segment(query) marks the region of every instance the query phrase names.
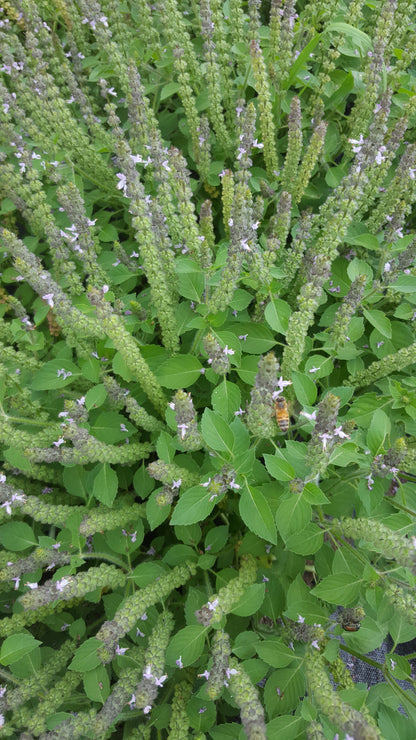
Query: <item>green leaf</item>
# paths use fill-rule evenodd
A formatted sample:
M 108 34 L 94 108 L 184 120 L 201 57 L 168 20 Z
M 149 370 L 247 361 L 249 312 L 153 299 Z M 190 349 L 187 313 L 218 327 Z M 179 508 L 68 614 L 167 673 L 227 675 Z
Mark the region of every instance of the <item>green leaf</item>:
M 218 451 L 227 452 L 231 457 L 234 444 L 234 435 L 227 422 L 217 413 L 207 408 L 204 412 L 201 422 L 201 430 L 203 438 L 206 444 L 214 450 Z
M 310 55 L 313 51 L 317 45 L 321 37 L 321 33 L 316 33 L 309 42 L 304 48 L 299 55 L 295 61 L 291 64 L 290 68 L 289 77 L 287 81 L 284 85 L 285 89 L 290 87 L 296 78 L 299 72 L 302 68 L 310 59 Z
M 135 433 L 136 429 L 126 417 L 114 411 L 101 411 L 96 418 L 90 429 L 91 434 L 97 439 L 108 444 L 115 444 L 119 442 L 124 442 L 124 440 Z
M 172 98 L 180 89 L 179 83 L 172 81 L 163 86 L 160 95 L 160 101 L 163 101 L 168 98 Z
M 192 735 L 192 737 L 202 736 L 204 732 L 209 732 L 214 725 L 215 727 L 216 713 L 216 704 L 212 701 L 208 701 L 204 698 L 200 698 L 197 696 L 191 696 L 186 705 L 186 715 L 189 721 L 189 726 L 195 731 Z
M 38 545 L 37 539 L 29 525 L 25 522 L 13 521 L 5 524 L 0 527 L 0 543 L 4 549 L 16 552 Z
M 86 480 L 86 474 L 84 466 L 76 465 L 77 466 L 65 467 L 63 470 L 63 480 L 66 490 L 72 495 L 80 498 L 84 501 L 88 501 L 88 488 Z
M 100 231 L 98 235 L 99 240 L 103 242 L 112 242 L 118 240 L 119 237 L 118 232 L 114 225 L 110 224 L 106 224 Z
M 265 454 L 264 459 L 267 469 L 271 476 L 277 480 L 282 481 L 292 481 L 296 476 L 294 468 L 283 458 L 277 454 L 273 455 Z
M 329 499 L 325 495 L 321 489 L 315 484 L 309 481 L 304 487 L 302 491 L 302 495 L 304 499 L 312 505 L 324 505 L 329 503 Z
M 390 420 L 386 413 L 381 409 L 379 407 L 374 413 L 370 423 L 366 438 L 366 443 L 374 456 L 378 454 L 383 448 L 386 437 L 390 434 L 391 424 Z
M 295 656 L 293 650 L 287 645 L 277 638 L 273 638 L 269 639 L 266 639 L 259 643 L 256 648 L 258 656 L 273 668 L 282 668 L 288 666 L 295 660 Z
M 310 375 L 307 375 L 298 371 L 292 371 L 292 380 L 293 386 L 297 400 L 304 406 L 312 406 L 315 402 L 317 395 L 317 387 Z
M 155 370 L 155 374 L 160 384 L 166 388 L 173 389 L 187 388 L 193 384 L 200 378 L 202 365 L 197 358 L 192 355 L 178 355 L 167 360 Z
M 173 512 L 170 522 L 171 525 L 187 525 L 199 522 L 205 520 L 218 502 L 219 498 L 214 495 L 209 489 L 199 485 L 191 488 L 182 494 Z
M 289 498 L 282 501 L 279 506 L 276 513 L 276 521 L 277 527 L 284 541 L 291 535 L 305 528 L 310 521 L 312 512 L 310 504 L 299 494 L 292 494 Z
M 204 543 L 205 545 L 205 550 L 214 553 L 220 552 L 225 546 L 228 539 L 229 533 L 229 528 L 226 524 L 221 526 L 216 526 L 209 530 L 206 535 Z
M 225 419 L 234 419 L 234 413 L 240 408 L 241 402 L 241 392 L 238 386 L 231 382 L 225 380 L 212 391 L 212 408 Z
M 0 653 L 0 663 L 6 666 L 14 663 L 21 659 L 26 655 L 32 652 L 37 646 L 41 645 L 41 641 L 37 640 L 29 633 L 23 632 L 24 633 L 15 634 L 6 638 L 2 645 Z
M 83 683 L 86 695 L 91 701 L 97 702 L 104 704 L 110 693 L 110 683 L 107 671 L 103 664 L 91 670 L 86 672 L 83 677 Z
M 276 526 L 273 517 L 269 504 L 264 496 L 259 489 L 247 485 L 243 491 L 239 503 L 239 511 L 242 519 L 250 531 L 269 542 L 276 544 L 277 540 Z
M 231 613 L 241 617 L 245 617 L 250 616 L 256 612 L 261 608 L 265 594 L 265 583 L 256 583 L 247 587 L 236 605 L 231 611 Z
M 184 297 L 192 301 L 199 302 L 205 287 L 205 275 L 201 272 L 194 272 L 189 274 L 179 274 L 179 294 Z
M 258 355 L 268 352 L 276 343 L 276 341 L 268 328 L 264 324 L 244 323 L 234 324 L 233 329 L 238 336 L 243 336 L 247 338 L 241 340 L 241 346 L 244 352 L 246 353 Z
M 87 640 L 75 651 L 73 659 L 67 669 L 84 673 L 92 670 L 102 665 L 102 663 L 98 655 L 98 649 L 103 643 L 94 637 Z
M 111 508 L 117 494 L 118 488 L 118 478 L 116 473 L 108 463 L 100 463 L 94 468 L 99 470 L 94 479 L 93 488 L 93 494 L 96 499 L 105 505 Z
M 139 588 L 143 588 L 150 584 L 155 582 L 164 575 L 169 572 L 169 568 L 160 561 L 154 561 L 152 562 L 143 562 L 136 566 L 132 575 L 134 582 Z
M 108 396 L 106 388 L 103 384 L 98 384 L 88 390 L 85 397 L 85 406 L 88 411 L 94 408 L 97 408 L 102 405 Z
M 373 47 L 371 38 L 364 32 L 344 22 L 335 22 L 327 25 L 322 35 L 330 34 L 334 34 L 337 38 L 341 35 L 346 37 L 352 44 L 352 48 L 358 47 L 362 52 L 363 54 L 367 54 Z
M 45 363 L 42 366 L 34 375 L 30 385 L 33 390 L 46 390 L 59 389 L 69 385 L 82 375 L 81 371 L 76 365 L 66 358 L 55 359 Z
M 286 715 L 276 717 L 266 725 L 266 731 L 268 740 L 280 740 L 283 738 L 286 740 L 296 740 L 305 736 L 306 721 L 301 717 L 284 714 Z
M 404 293 L 409 293 L 416 294 L 416 276 L 412 275 L 399 275 L 394 283 L 389 285 L 389 289 Z
M 286 542 L 286 549 L 300 555 L 311 555 L 317 552 L 322 547 L 323 541 L 323 531 L 315 524 L 311 522 L 303 529 L 289 536 Z
M 295 710 L 300 704 L 300 699 L 304 696 L 306 689 L 304 672 L 301 668 L 301 661 L 297 661 L 293 666 L 276 670 L 268 679 L 264 689 L 264 700 L 266 709 L 268 714 L 271 718 L 278 714 L 288 713 Z
M 292 312 L 288 303 L 280 299 L 274 299 L 269 302 L 265 310 L 265 318 L 272 330 L 285 335 L 288 328 L 289 319 Z
M 333 604 L 347 606 L 355 602 L 359 595 L 362 581 L 357 579 L 357 577 L 348 573 L 339 573 L 335 575 L 330 575 L 323 579 L 316 587 L 311 590 L 311 593 L 318 598 Z
M 191 665 L 201 656 L 204 649 L 205 639 L 208 628 L 198 624 L 199 625 L 190 625 L 180 630 L 174 635 L 169 644 L 165 655 L 166 663 L 172 666 L 176 665 L 176 660 L 181 659 L 183 665 L 187 666 Z
M 158 505 L 156 498 L 158 494 L 162 492 L 163 488 L 159 488 L 152 492 L 146 503 L 146 517 L 151 531 L 155 530 L 161 524 L 169 517 L 171 510 L 171 505 L 169 504 L 162 506 Z
M 369 322 L 373 326 L 385 337 L 390 339 L 392 336 L 391 324 L 389 319 L 385 315 L 382 311 L 376 310 L 375 309 L 369 310 L 363 309 L 363 313 L 365 317 Z

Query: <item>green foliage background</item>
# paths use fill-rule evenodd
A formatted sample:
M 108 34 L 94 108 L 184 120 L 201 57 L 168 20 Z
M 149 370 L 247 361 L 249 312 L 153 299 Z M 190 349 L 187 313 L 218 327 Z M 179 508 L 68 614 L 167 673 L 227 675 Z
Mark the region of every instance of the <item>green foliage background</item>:
M 297 738 L 414 739 L 416 701 L 411 662 L 395 649 L 416 637 L 415 571 L 416 443 L 416 280 L 415 5 L 407 0 L 281 2 L 101 0 L 4 2 L 0 19 L 2 69 L 0 120 L 1 267 L 0 317 L 0 503 L 0 637 L 0 737 L 81 738 Z M 380 667 L 386 681 L 370 688 L 353 681 L 339 649 L 375 667 L 370 654 L 391 635 L 393 646 Z M 289 432 L 281 431 L 273 404 L 279 396 L 288 402 Z

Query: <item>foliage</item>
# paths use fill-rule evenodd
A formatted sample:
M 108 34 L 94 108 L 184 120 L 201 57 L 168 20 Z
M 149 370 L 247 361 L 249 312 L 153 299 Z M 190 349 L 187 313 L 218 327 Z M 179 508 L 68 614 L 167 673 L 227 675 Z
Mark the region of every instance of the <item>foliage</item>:
M 0 28 L 2 68 L 0 120 L 1 257 L 0 358 L 1 441 L 0 510 L 1 651 L 0 737 L 83 738 L 270 738 L 414 738 L 416 703 L 409 660 L 396 653 L 396 645 L 416 638 L 416 381 L 415 298 L 416 94 L 414 3 L 407 0 L 270 0 L 191 0 L 122 0 L 19 0 L 2 4 Z M 394 646 L 381 667 L 386 683 L 369 688 L 355 684 L 339 649 L 374 666 L 369 654 L 390 636 Z

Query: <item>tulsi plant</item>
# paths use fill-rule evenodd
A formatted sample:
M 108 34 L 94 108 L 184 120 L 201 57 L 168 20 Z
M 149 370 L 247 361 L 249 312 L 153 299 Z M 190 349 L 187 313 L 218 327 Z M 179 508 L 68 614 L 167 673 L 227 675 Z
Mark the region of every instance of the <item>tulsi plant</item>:
M 0 193 L 1 197 L 0 382 L 0 605 L 0 737 L 51 740 L 111 738 L 173 740 L 277 739 L 414 740 L 416 705 L 411 662 L 396 646 L 416 638 L 416 224 L 416 33 L 414 0 L 154 0 L 15 0 L 0 8 Z M 381 669 L 384 681 L 369 688 L 355 679 L 351 659 Z M 384 663 L 368 655 L 391 639 Z

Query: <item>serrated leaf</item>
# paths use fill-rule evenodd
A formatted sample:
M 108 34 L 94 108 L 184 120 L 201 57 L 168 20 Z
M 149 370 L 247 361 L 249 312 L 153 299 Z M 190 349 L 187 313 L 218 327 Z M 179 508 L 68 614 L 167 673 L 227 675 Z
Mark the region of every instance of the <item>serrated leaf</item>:
M 8 522 L 0 527 L 0 543 L 4 549 L 17 552 L 37 545 L 37 539 L 29 525 L 25 522 L 14 521 Z
M 104 704 L 110 693 L 110 683 L 107 671 L 103 664 L 91 670 L 86 672 L 83 677 L 83 683 L 86 695 L 91 701 L 98 702 Z
M 363 313 L 365 317 L 369 322 L 373 326 L 384 336 L 390 339 L 392 336 L 391 322 L 383 312 L 375 309 L 371 310 L 363 309 Z
M 264 599 L 265 593 L 265 583 L 256 583 L 247 587 L 236 605 L 230 612 L 237 616 L 244 617 L 250 616 L 260 609 Z
M 312 512 L 310 504 L 305 501 L 301 495 L 293 494 L 291 497 L 282 501 L 279 506 L 276 513 L 276 521 L 277 527 L 282 537 L 285 541 L 291 535 L 305 528 L 310 521 Z
M 116 497 L 118 489 L 118 479 L 117 474 L 108 463 L 100 463 L 98 467 L 98 472 L 94 479 L 93 488 L 93 494 L 96 499 L 105 505 L 111 508 Z
M 77 671 L 82 673 L 90 671 L 99 666 L 103 664 L 102 663 L 98 655 L 98 649 L 103 643 L 94 637 L 85 641 L 80 647 L 76 649 L 73 660 L 68 667 L 69 670 Z
M 381 409 L 376 409 L 371 420 L 369 428 L 367 432 L 366 443 L 374 456 L 378 454 L 383 448 L 385 439 L 390 434 L 391 424 L 390 420 L 386 413 Z
M 317 395 L 317 388 L 316 384 L 310 376 L 298 371 L 292 371 L 292 382 L 296 397 L 303 406 L 312 406 L 315 402 Z
M 292 312 L 288 303 L 280 299 L 274 299 L 269 302 L 265 310 L 265 318 L 270 327 L 275 331 L 285 335 L 288 328 L 289 319 Z
M 364 54 L 370 51 L 373 47 L 371 38 L 364 32 L 359 29 L 344 22 L 335 22 L 327 25 L 322 34 L 330 34 L 334 32 L 337 36 L 343 35 L 348 39 L 350 39 L 354 47 L 358 46 Z
M 335 575 L 330 575 L 323 579 L 316 587 L 311 590 L 311 593 L 318 598 L 333 604 L 347 606 L 353 603 L 359 596 L 362 581 L 357 579 L 357 577 L 348 573 L 340 573 Z
M 260 658 L 273 668 L 282 668 L 288 666 L 296 659 L 292 649 L 278 638 L 265 639 L 256 646 L 256 651 Z
M 0 657 L 0 663 L 6 666 L 14 663 L 33 651 L 37 646 L 41 645 L 41 641 L 37 640 L 30 633 L 22 632 L 24 633 L 15 634 L 6 638 L 1 646 Z
M 192 355 L 180 355 L 171 358 L 155 369 L 155 374 L 159 383 L 166 388 L 173 389 L 187 388 L 193 384 L 200 378 L 202 366 L 198 359 Z
M 160 101 L 162 101 L 168 98 L 170 98 L 179 91 L 180 87 L 179 83 L 173 81 L 168 83 L 163 86 L 160 95 Z
M 296 476 L 294 468 L 283 458 L 278 455 L 273 455 L 265 454 L 264 457 L 266 467 L 271 476 L 277 480 L 282 481 L 288 481 L 293 480 Z
M 166 651 L 165 658 L 168 665 L 174 666 L 179 658 L 181 658 L 182 664 L 186 666 L 192 665 L 201 655 L 204 649 L 205 639 L 208 628 L 199 624 L 197 625 L 190 625 L 178 631 L 171 640 Z
M 277 542 L 277 536 L 276 527 L 269 504 L 262 492 L 255 487 L 247 486 L 243 491 L 239 501 L 239 509 L 240 515 L 249 530 L 258 536 L 274 544 Z
M 189 525 L 206 519 L 218 502 L 219 498 L 213 494 L 212 490 L 199 485 L 191 488 L 182 494 L 173 512 L 170 525 Z
M 304 529 L 289 536 L 286 541 L 286 549 L 300 555 L 311 555 L 317 552 L 322 547 L 323 541 L 323 532 L 317 525 L 311 522 Z
M 212 391 L 212 408 L 225 419 L 229 419 L 234 418 L 234 413 L 240 408 L 241 400 L 241 392 L 239 388 L 236 384 L 225 380 Z
M 204 441 L 208 446 L 217 451 L 227 452 L 231 457 L 234 444 L 234 435 L 229 425 L 218 413 L 214 412 L 210 409 L 205 409 L 201 422 L 201 430 Z
M 82 375 L 81 371 L 72 361 L 66 359 L 55 359 L 45 363 L 42 366 L 34 375 L 30 385 L 33 390 L 46 390 L 59 389 L 69 385 Z

